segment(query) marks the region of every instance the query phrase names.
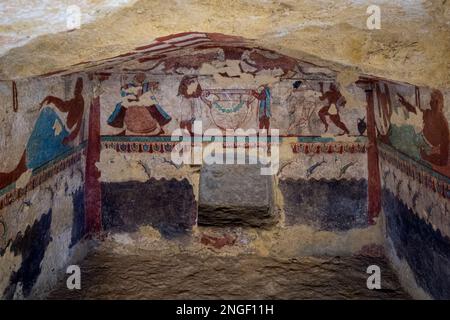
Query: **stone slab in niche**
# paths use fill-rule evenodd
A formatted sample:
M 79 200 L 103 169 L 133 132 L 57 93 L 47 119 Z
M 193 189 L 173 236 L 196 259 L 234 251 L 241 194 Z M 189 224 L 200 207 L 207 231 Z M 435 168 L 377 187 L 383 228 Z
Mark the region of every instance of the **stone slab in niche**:
M 265 227 L 276 223 L 276 218 L 273 213 L 272 208 L 272 177 L 261 175 L 260 165 L 215 165 L 204 165 L 200 174 L 199 202 L 198 225 L 225 226 Z
M 180 181 L 174 179 L 170 180 L 163 179 L 157 180 L 153 178 L 145 182 L 138 182 L 134 181 L 115 183 L 102 183 L 102 220 L 104 229 L 119 229 L 127 231 L 136 231 L 140 225 L 149 225 L 159 230 L 163 236 L 169 237 L 178 235 L 190 230 L 195 223 L 197 210 L 195 198 L 192 186 L 186 178 Z
M 303 224 L 311 226 L 319 230 L 336 231 L 345 231 L 353 228 L 368 227 L 367 208 L 367 181 L 364 179 L 358 180 L 354 179 L 350 180 L 343 179 L 339 180 L 327 180 L 323 179 L 319 180 L 312 179 L 308 180 L 302 179 L 296 180 L 292 179 L 280 180 L 280 189 L 284 197 L 285 225 L 292 225 Z

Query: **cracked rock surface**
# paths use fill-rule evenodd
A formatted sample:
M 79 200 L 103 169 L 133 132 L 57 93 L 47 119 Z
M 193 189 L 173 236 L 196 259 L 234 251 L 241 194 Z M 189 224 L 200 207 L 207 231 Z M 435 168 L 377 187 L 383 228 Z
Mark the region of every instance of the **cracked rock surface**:
M 37 16 L 33 16 L 33 5 L 24 7 L 22 2 L 0 1 L 2 11 L 0 26 L 0 47 L 6 48 L 0 58 L 0 79 L 22 78 L 62 70 L 81 62 L 99 60 L 126 53 L 139 46 L 148 44 L 155 38 L 172 34 L 191 31 L 214 32 L 239 36 L 253 40 L 256 44 L 296 58 L 320 62 L 361 73 L 442 89 L 450 87 L 450 1 L 444 0 L 429 1 L 421 0 L 402 1 L 382 0 L 376 1 L 381 11 L 381 30 L 368 30 L 366 22 L 368 17 L 367 8 L 375 1 L 347 0 L 331 1 L 319 0 L 283 0 L 279 1 L 263 0 L 259 1 L 239 0 L 224 1 L 220 0 L 162 1 L 79 1 L 82 14 L 82 24 L 80 30 L 64 31 L 65 1 L 55 0 L 42 7 Z
M 82 289 L 70 291 L 66 287 L 65 280 L 61 282 L 59 287 L 50 295 L 51 299 L 232 299 L 406 299 L 410 298 L 401 288 L 397 279 L 384 257 L 357 255 L 341 257 L 320 256 L 310 257 L 267 257 L 251 254 L 225 255 L 213 254 L 199 254 L 193 251 L 150 250 L 136 249 L 119 249 L 117 244 L 107 243 L 94 250 L 81 265 Z M 367 277 L 367 267 L 374 264 L 380 266 L 382 290 L 369 290 L 366 285 Z

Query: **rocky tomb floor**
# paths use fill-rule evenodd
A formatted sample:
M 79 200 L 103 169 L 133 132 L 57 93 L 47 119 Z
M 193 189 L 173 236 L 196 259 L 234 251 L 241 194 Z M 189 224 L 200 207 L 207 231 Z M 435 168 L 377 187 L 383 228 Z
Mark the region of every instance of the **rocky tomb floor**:
M 131 250 L 114 249 L 114 242 L 95 248 L 80 265 L 81 269 L 81 290 L 67 290 L 65 278 L 50 295 L 49 299 L 407 299 L 411 298 L 402 289 L 394 273 L 390 268 L 385 258 L 356 255 L 344 257 L 299 257 L 288 259 L 272 257 L 265 257 L 253 254 L 240 254 L 232 256 L 224 256 L 213 253 L 207 254 L 185 251 L 135 249 Z M 381 269 L 381 290 L 370 290 L 366 288 L 367 275 L 367 266 L 377 264 Z

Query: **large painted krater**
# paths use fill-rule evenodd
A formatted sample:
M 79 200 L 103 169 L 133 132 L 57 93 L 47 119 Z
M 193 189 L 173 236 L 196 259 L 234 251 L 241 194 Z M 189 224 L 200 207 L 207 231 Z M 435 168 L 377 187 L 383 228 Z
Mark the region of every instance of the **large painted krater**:
M 252 118 L 254 108 L 252 106 L 253 101 L 255 100 L 251 94 L 251 90 L 239 89 L 208 89 L 204 91 L 203 99 L 208 105 L 212 122 L 219 128 L 224 129 L 234 129 L 247 127 L 245 126 Z

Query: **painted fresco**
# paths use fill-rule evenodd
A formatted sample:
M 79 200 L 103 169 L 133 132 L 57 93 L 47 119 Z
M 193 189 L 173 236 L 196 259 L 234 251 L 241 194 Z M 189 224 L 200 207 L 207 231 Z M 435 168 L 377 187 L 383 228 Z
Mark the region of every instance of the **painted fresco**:
M 450 176 L 450 167 L 449 154 L 450 138 L 449 125 L 445 113 L 445 106 L 444 95 L 440 90 L 388 83 L 379 81 L 376 85 L 376 98 L 375 105 L 377 109 L 377 128 L 380 141 L 390 146 L 438 172 L 448 177 Z
M 319 93 L 306 83 L 298 80 L 297 80 L 292 83 L 292 88 L 286 99 L 286 103 L 288 108 L 289 122 L 288 132 L 294 135 L 310 135 L 312 130 L 311 125 L 311 119 L 314 114 L 317 113 L 317 109 L 319 104 L 317 100 Z
M 136 187 L 135 193 L 157 168 L 144 158 L 146 153 L 154 157 L 168 157 L 173 147 L 169 135 L 178 128 L 184 129 L 192 134 L 194 121 L 201 119 L 203 130 L 214 129 L 224 132 L 228 129 L 278 129 L 281 136 L 281 167 L 278 175 L 280 182 L 272 186 L 284 196 L 284 203 L 274 204 L 284 213 L 286 225 L 305 224 L 320 230 L 339 231 L 368 226 L 370 220 L 368 216 L 367 149 L 366 99 L 364 91 L 354 84 L 340 84 L 336 72 L 289 58 L 272 51 L 255 48 L 239 47 L 207 47 L 186 51 L 186 55 L 179 59 L 163 56 L 146 59 L 132 60 L 113 70 L 109 78 L 102 83 L 101 108 L 101 125 L 102 143 L 105 160 L 101 160 L 102 181 L 111 183 L 125 179 L 142 181 Z M 117 103 L 123 95 L 123 84 L 132 81 L 138 75 L 158 87 L 158 101 L 152 101 L 154 109 L 158 104 L 171 119 L 164 125 L 164 132 L 143 133 L 138 130 L 123 130 L 122 126 L 117 127 L 111 120 L 117 112 Z M 303 202 L 299 203 L 299 190 L 309 189 L 323 197 L 305 197 Z M 344 199 L 338 209 L 334 200 L 324 202 L 323 198 Z M 137 117 L 128 127 L 139 126 L 144 117 Z M 121 164 L 113 170 L 107 163 Z M 121 172 L 120 179 L 113 171 Z M 147 120 L 148 127 L 155 121 Z M 140 169 L 142 163 L 146 163 L 144 169 Z M 242 179 L 238 185 L 245 185 Z M 131 169 L 123 170 L 122 165 Z M 122 103 L 121 108 L 127 107 Z
M 449 228 L 449 158 L 448 93 L 370 78 L 368 89 L 344 80 L 339 72 L 291 58 L 266 49 L 248 46 L 236 38 L 196 33 L 179 35 L 185 41 L 200 41 L 198 45 L 188 49 L 178 49 L 171 36 L 101 64 L 90 77 L 78 75 L 65 78 L 42 78 L 8 83 L 0 89 L 8 97 L 2 105 L 7 111 L 1 120 L 0 150 L 5 154 L 11 151 L 0 171 L 0 271 L 7 275 L 0 278 L 0 298 L 31 297 L 55 275 L 48 270 L 65 268 L 74 249 L 88 231 L 133 232 L 152 226 L 166 239 L 195 235 L 198 226 L 267 228 L 282 233 L 310 230 L 318 238 L 326 233 L 349 245 L 349 235 L 362 231 L 367 243 L 371 234 L 383 228 L 370 226 L 385 221 L 387 240 L 398 256 L 409 264 L 418 283 L 436 298 L 449 297 L 448 268 Z M 224 133 L 227 129 L 280 129 L 280 166 L 276 175 L 267 177 L 259 174 L 259 168 L 220 166 L 212 168 L 174 164 L 169 156 L 175 143 L 170 141 L 170 135 L 179 128 L 192 133 L 195 120 L 202 120 L 203 130 L 214 129 Z M 161 45 L 165 48 L 178 50 L 176 56 L 167 52 L 151 55 L 145 52 Z M 204 234 L 201 243 L 213 243 L 218 239 Z M 88 130 L 90 147 L 85 161 L 84 152 Z M 386 219 L 376 220 L 381 210 L 376 205 L 379 201 Z M 219 45 L 209 42 L 214 37 L 229 44 Z M 421 247 L 422 260 L 416 260 L 416 247 Z M 92 216 L 99 219 L 99 225 L 92 229 Z M 88 128 L 86 122 L 89 102 L 91 111 Z M 231 246 L 236 241 L 226 236 Z M 425 275 L 436 268 L 436 274 Z M 370 97 L 375 101 L 371 109 Z M 101 95 L 92 99 L 94 92 Z
M 159 46 L 164 46 L 164 51 L 172 45 L 172 38 L 162 38 L 149 46 L 138 48 L 139 52 L 118 58 L 116 63 L 103 70 L 101 74 L 108 74 L 110 78 L 102 83 L 101 104 L 102 108 L 101 135 L 129 135 L 159 136 L 170 135 L 177 127 L 191 132 L 194 120 L 202 120 L 203 128 L 232 129 L 279 129 L 281 135 L 294 136 L 326 136 L 341 140 L 365 134 L 365 100 L 364 93 L 351 84 L 342 88 L 337 79 L 338 73 L 332 70 L 294 59 L 270 50 L 248 46 L 243 43 L 239 45 L 210 44 L 207 36 L 199 34 L 182 35 L 179 41 L 191 39 L 203 42 L 191 48 L 177 46 L 165 53 L 157 54 Z M 236 43 L 240 39 L 227 39 Z M 354 96 L 347 100 L 349 94 Z
M 103 135 L 136 135 L 153 136 L 170 135 L 175 129 L 181 128 L 191 132 L 194 120 L 202 120 L 203 129 L 216 128 L 224 131 L 228 129 L 279 129 L 282 136 L 322 136 L 344 141 L 365 135 L 365 111 L 364 100 L 359 100 L 360 104 L 349 106 L 336 81 L 328 79 L 316 80 L 281 79 L 279 74 L 251 76 L 250 82 L 246 77 L 247 73 L 237 72 L 229 83 L 229 73 L 222 77 L 221 67 L 216 67 L 204 74 L 166 75 L 147 73 L 138 73 L 152 85 L 144 84 L 152 88 L 158 88 L 158 92 L 148 92 L 149 99 L 144 103 L 146 92 L 138 99 L 126 91 L 120 83 L 124 82 L 135 90 L 142 90 L 133 85 L 127 84 L 133 81 L 134 74 L 113 75 L 102 84 L 104 92 L 101 97 L 102 114 L 101 130 Z
M 331 83 L 329 87 L 328 91 L 324 92 L 323 87 L 323 83 L 321 83 L 321 91 L 322 95 L 318 99 L 326 101 L 326 105 L 321 108 L 318 113 L 321 121 L 325 127 L 325 132 L 327 132 L 329 127 L 328 121 L 332 122 L 335 126 L 342 130 L 342 134 L 341 132 L 340 135 L 351 133 L 350 132 L 345 124 L 341 120 L 339 112 L 341 108 L 345 107 L 346 101 L 338 89 L 335 84 Z
M 376 80 L 374 88 L 376 123 L 378 134 L 382 192 L 382 208 L 386 221 L 386 230 L 389 254 L 408 265 L 412 272 L 411 278 L 432 297 L 439 299 L 447 299 L 450 295 L 448 276 L 450 234 L 449 221 L 450 178 L 448 107 L 448 97 L 440 90 Z
M 65 100 L 58 97 L 49 95 L 45 97 L 38 103 L 39 109 L 39 113 L 27 142 L 24 150 L 19 162 L 13 170 L 8 172 L 0 172 L 0 190 L 17 181 L 24 174 L 28 174 L 28 178 L 37 169 L 60 156 L 70 151 L 74 145 L 73 141 L 78 137 L 82 127 L 85 104 L 83 96 L 83 78 L 79 77 L 76 81 L 71 98 Z
M 387 242 L 391 241 L 399 257 L 407 260 L 422 287 L 431 281 L 434 287 L 427 290 L 436 297 L 448 297 L 447 270 L 429 278 L 421 275 L 436 266 L 442 270 L 448 266 L 449 254 L 441 255 L 449 247 L 449 155 L 448 96 L 437 90 L 372 79 L 364 89 L 352 81 L 343 81 L 340 72 L 293 59 L 269 50 L 234 43 L 229 45 L 204 44 L 202 35 L 196 34 L 194 39 L 203 41 L 200 45 L 171 54 L 147 55 L 145 51 L 161 44 L 175 50 L 171 37 L 160 39 L 153 44 L 107 62 L 90 77 L 78 76 L 62 81 L 64 88 L 52 78 L 38 79 L 41 86 L 24 96 L 27 82 L 11 82 L 7 89 L 12 115 L 25 120 L 14 125 L 3 119 L 6 134 L 0 137 L 1 148 L 17 141 L 21 154 L 13 154 L 0 171 L 0 256 L 10 276 L 0 279 L 0 296 L 14 298 L 22 288 L 24 297 L 32 296 L 33 288 L 47 279 L 40 275 L 53 266 L 54 255 L 61 257 L 60 267 L 67 263 L 70 252 L 88 231 L 136 231 L 145 226 L 152 226 L 168 239 L 192 234 L 198 226 L 228 227 L 232 219 L 235 225 L 256 228 L 281 228 L 288 232 L 299 227 L 344 237 L 359 229 L 368 234 L 379 221 L 387 223 Z M 203 130 L 214 129 L 224 133 L 227 129 L 280 129 L 280 165 L 277 175 L 266 177 L 242 168 L 177 165 L 170 158 L 173 145 L 170 136 L 177 128 L 192 133 L 195 120 L 202 120 Z M 434 264 L 422 265 L 414 258 L 414 247 L 422 243 L 419 238 L 431 239 L 423 261 L 439 257 Z M 84 152 L 88 105 L 91 101 L 89 124 L 89 150 L 85 166 Z M 92 228 L 91 216 L 99 220 L 98 227 Z M 30 246 L 25 245 L 40 236 L 42 241 Z M 376 219 L 382 210 L 386 219 Z M 100 95 L 92 99 L 90 90 Z
M 177 60 L 166 58 L 126 62 L 122 67 L 126 72 L 113 73 L 102 84 L 101 106 L 102 158 L 100 166 L 104 183 L 120 181 L 137 180 L 134 192 L 138 192 L 159 167 L 147 160 L 145 154 L 155 157 L 169 157 L 173 147 L 169 137 L 173 131 L 180 128 L 192 133 L 194 121 L 201 120 L 204 130 L 213 128 L 223 132 L 228 129 L 279 129 L 283 147 L 279 183 L 272 186 L 284 196 L 284 203 L 276 203 L 275 207 L 284 212 L 286 226 L 305 224 L 319 230 L 338 231 L 369 226 L 370 221 L 367 210 L 368 196 L 366 142 L 366 103 L 364 91 L 353 84 L 341 86 L 337 79 L 337 74 L 331 70 L 302 63 L 276 53 L 258 49 L 220 47 L 205 49 Z M 147 133 L 119 128 L 111 120 L 117 112 L 117 103 L 123 95 L 123 84 L 132 81 L 138 75 L 158 87 L 158 101 L 153 101 L 153 108 L 159 105 L 170 118 L 164 127 L 164 132 Z M 324 196 L 320 197 L 304 197 L 304 202 L 299 203 L 299 191 L 306 188 Z M 339 208 L 335 206 L 335 200 L 324 202 L 323 197 L 331 199 L 344 198 Z M 137 126 L 144 117 L 135 120 Z M 164 177 L 171 180 L 173 173 Z M 119 104 L 122 109 L 127 105 Z M 148 126 L 154 121 L 148 120 Z
M 83 155 L 87 129 L 87 106 L 90 101 L 91 86 L 88 77 L 82 74 L 63 78 L 31 79 L 0 82 L 0 107 L 2 111 L 0 115 L 0 154 L 5 155 L 0 164 L 0 275 L 0 297 L 5 299 L 30 298 L 42 296 L 42 292 L 57 280 L 58 272 L 68 264 L 84 235 L 84 159 Z
M 108 124 L 117 128 L 123 128 L 125 133 L 153 135 L 164 134 L 163 126 L 171 121 L 171 117 L 164 111 L 163 107 L 159 104 L 155 93 L 158 89 L 158 82 L 146 82 L 146 74 L 140 73 L 134 77 L 133 82 L 121 86 L 121 93 L 122 101 L 117 103 L 113 112 L 108 119 Z
M 176 59 L 169 56 L 135 59 L 113 68 L 106 80 L 102 82 L 102 93 L 100 97 L 101 112 L 102 158 L 99 166 L 104 184 L 131 181 L 138 181 L 130 192 L 138 192 L 161 167 L 146 158 L 163 158 L 169 164 L 173 145 L 170 141 L 170 134 L 176 129 L 184 129 L 192 134 L 194 121 L 201 119 L 203 130 L 214 129 L 224 132 L 228 129 L 279 129 L 281 137 L 281 167 L 278 176 L 280 182 L 272 186 L 285 197 L 285 203 L 276 203 L 275 207 L 284 212 L 287 225 L 304 224 L 323 230 L 347 230 L 360 227 L 367 227 L 369 223 L 367 205 L 368 196 L 366 143 L 367 137 L 365 92 L 354 84 L 340 84 L 335 71 L 292 59 L 272 51 L 245 47 L 208 46 L 187 51 L 185 55 Z M 324 195 L 298 204 L 298 186 L 309 186 Z M 322 200 L 333 189 L 337 190 L 330 199 L 348 199 L 330 216 L 325 213 L 335 201 L 326 202 Z M 142 114 L 135 117 L 126 117 L 137 104 L 141 104 Z M 173 171 L 185 172 L 182 168 L 173 169 L 163 178 L 170 179 L 177 175 Z M 156 98 L 140 102 L 146 94 L 145 86 L 150 87 L 148 95 Z M 120 212 L 114 213 L 114 208 L 108 208 L 109 213 L 124 215 Z M 320 212 L 307 217 L 304 212 Z M 158 125 L 163 129 L 152 130 Z M 130 87 L 134 92 L 126 92 Z

